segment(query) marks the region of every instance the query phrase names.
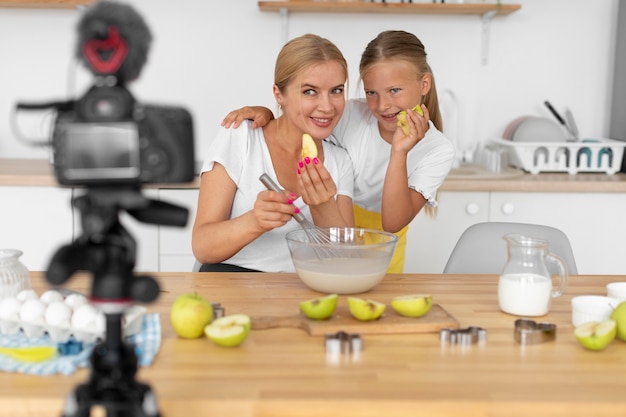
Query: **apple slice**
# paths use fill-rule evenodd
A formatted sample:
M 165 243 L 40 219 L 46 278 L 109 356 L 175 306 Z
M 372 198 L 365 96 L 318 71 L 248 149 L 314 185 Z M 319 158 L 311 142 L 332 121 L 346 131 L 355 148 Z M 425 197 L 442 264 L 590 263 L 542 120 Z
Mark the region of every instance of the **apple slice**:
M 574 333 L 576 338 L 581 345 L 587 349 L 595 351 L 603 350 L 605 348 L 615 339 L 617 331 L 617 326 L 615 320 L 608 320 L 600 322 L 587 322 L 576 327 Z
M 414 318 L 423 316 L 429 312 L 432 306 L 432 295 L 416 294 L 414 295 L 406 295 L 394 297 L 391 302 L 392 308 L 400 315 Z
M 302 158 L 308 157 L 311 158 L 317 157 L 318 153 L 317 147 L 311 135 L 304 133 L 302 136 Z
M 409 127 L 407 121 L 407 112 L 403 110 L 398 113 L 397 118 L 397 125 L 399 128 L 400 126 L 406 136 L 409 134 Z M 424 113 L 422 109 L 420 104 L 417 104 L 412 110 L 418 113 L 419 115 L 424 116 Z
M 305 316 L 311 319 L 318 320 L 324 320 L 330 318 L 333 314 L 336 308 L 338 300 L 338 294 L 331 294 L 326 296 L 304 301 L 299 304 L 300 309 Z
M 244 314 L 233 314 L 216 319 L 204 328 L 205 335 L 212 341 L 220 346 L 229 347 L 234 347 L 239 345 L 244 342 L 249 334 L 251 327 L 251 322 L 250 317 Z
M 386 307 L 385 304 L 372 300 L 353 297 L 348 297 L 348 304 L 351 315 L 355 318 L 362 321 L 369 321 L 379 319 L 384 312 Z

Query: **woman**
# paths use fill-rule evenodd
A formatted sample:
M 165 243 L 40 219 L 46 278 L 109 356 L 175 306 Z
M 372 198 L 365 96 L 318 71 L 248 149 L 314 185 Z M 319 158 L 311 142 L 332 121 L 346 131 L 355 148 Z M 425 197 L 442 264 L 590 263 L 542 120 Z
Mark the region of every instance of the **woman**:
M 249 122 L 245 122 L 237 129 L 222 128 L 211 145 L 202 169 L 198 208 L 192 234 L 192 246 L 195 257 L 203 266 L 200 270 L 248 270 L 272 272 L 295 271 L 284 236 L 289 231 L 300 227 L 291 217 L 300 210 L 318 226 L 354 226 L 352 202 L 353 177 L 351 162 L 345 150 L 322 140 L 329 136 L 339 121 L 345 106 L 344 86 L 347 81 L 347 63 L 338 48 L 328 40 L 310 34 L 293 39 L 283 47 L 276 61 L 273 94 L 283 113 L 261 129 L 252 129 Z M 312 135 L 319 155 L 314 158 L 302 157 L 302 133 Z M 267 174 L 286 191 L 280 192 L 266 190 L 259 178 L 263 173 Z

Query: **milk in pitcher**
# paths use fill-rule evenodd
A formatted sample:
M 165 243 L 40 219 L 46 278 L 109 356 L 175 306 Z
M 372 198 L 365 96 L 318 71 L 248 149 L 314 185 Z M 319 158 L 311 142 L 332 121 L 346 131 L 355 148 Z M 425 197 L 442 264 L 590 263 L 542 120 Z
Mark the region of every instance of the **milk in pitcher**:
M 549 313 L 552 295 L 552 280 L 542 275 L 535 274 L 519 273 L 503 274 L 499 279 L 498 292 L 498 298 L 501 310 L 510 314 L 522 316 L 541 316 Z

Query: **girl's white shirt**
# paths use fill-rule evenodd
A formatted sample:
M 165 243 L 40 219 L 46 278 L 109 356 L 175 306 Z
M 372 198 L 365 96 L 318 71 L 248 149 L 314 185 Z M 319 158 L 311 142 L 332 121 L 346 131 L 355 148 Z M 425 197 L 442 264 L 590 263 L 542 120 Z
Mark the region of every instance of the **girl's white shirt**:
M 369 211 L 380 213 L 384 180 L 392 146 L 381 137 L 378 127 L 378 122 L 363 100 L 351 99 L 347 103 L 343 114 L 330 139 L 348 151 L 354 167 L 354 203 Z M 422 194 L 430 206 L 437 207 L 435 196 L 437 191 L 451 170 L 454 161 L 455 151 L 453 144 L 429 121 L 430 127 L 425 136 L 407 155 L 408 186 Z

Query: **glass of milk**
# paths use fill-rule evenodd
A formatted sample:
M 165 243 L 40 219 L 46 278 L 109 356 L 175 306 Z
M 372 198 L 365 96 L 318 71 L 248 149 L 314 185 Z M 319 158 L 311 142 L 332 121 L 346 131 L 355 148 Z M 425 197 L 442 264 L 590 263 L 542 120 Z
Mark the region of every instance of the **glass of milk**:
M 508 258 L 498 283 L 498 298 L 500 309 L 507 313 L 520 316 L 543 316 L 549 312 L 552 298 L 560 296 L 566 290 L 568 279 L 567 269 L 564 260 L 549 251 L 547 241 L 516 234 L 509 234 L 504 236 L 508 249 Z M 558 267 L 559 275 L 551 276 L 546 266 L 546 262 L 552 262 Z

